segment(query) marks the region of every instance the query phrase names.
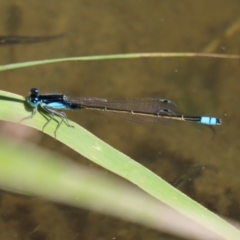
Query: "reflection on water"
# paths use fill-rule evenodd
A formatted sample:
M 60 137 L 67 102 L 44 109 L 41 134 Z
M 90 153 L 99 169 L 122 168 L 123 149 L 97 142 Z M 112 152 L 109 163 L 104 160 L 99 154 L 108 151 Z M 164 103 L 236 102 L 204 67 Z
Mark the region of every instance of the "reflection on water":
M 185 187 L 191 183 L 191 186 L 194 180 L 202 175 L 204 170 L 209 170 L 215 173 L 218 173 L 218 171 L 216 167 L 212 165 L 201 165 L 203 166 L 198 166 L 192 167 L 185 173 L 181 176 L 173 181 L 172 184 L 175 187 L 179 189 L 181 189 Z
M 223 124 L 215 129 L 215 135 L 212 140 L 212 131 L 203 126 L 199 126 L 189 123 L 180 123 L 157 126 L 141 126 L 97 116 L 93 113 L 69 112 L 68 116 L 113 146 L 127 154 L 170 182 L 180 176 L 184 171 L 178 171 L 182 166 L 189 167 L 193 165 L 214 165 L 219 171 L 218 175 L 212 173 L 204 174 L 193 183 L 194 195 L 190 192 L 192 198 L 219 214 L 239 220 L 240 215 L 237 211 L 240 202 L 238 172 L 240 165 L 238 158 L 240 146 L 238 128 L 239 117 L 238 107 L 240 87 L 238 83 L 239 75 L 239 62 L 235 60 L 197 59 L 157 59 L 125 60 L 78 63 L 67 63 L 23 69 L 1 73 L 0 89 L 26 95 L 31 87 L 37 87 L 46 92 L 64 93 L 71 96 L 90 96 L 114 98 L 153 97 L 167 98 L 177 103 L 179 111 L 192 115 L 212 115 L 223 119 Z M 38 2 L 26 1 L 0 2 L 0 13 L 1 19 L 0 36 L 52 36 L 60 32 L 73 33 L 58 41 L 44 42 L 37 45 L 22 45 L 1 47 L 1 64 L 58 57 L 139 52 L 167 52 L 202 51 L 225 32 L 238 18 L 238 9 L 234 2 L 221 2 L 216 9 L 214 1 L 206 5 L 200 0 L 187 5 L 181 2 L 149 1 L 132 0 L 127 2 L 115 1 L 44 1 Z M 7 238 L 42 239 L 73 239 L 158 239 L 162 235 L 155 231 L 88 211 L 76 210 L 76 214 L 66 215 L 68 207 L 61 207 L 35 199 L 1 193 L 1 206 L 8 211 L 1 214 Z M 87 165 L 92 163 L 39 132 L 40 144 L 59 152 Z M 235 34 L 228 38 L 221 38 L 220 44 L 216 46 L 215 52 L 238 53 L 239 35 Z M 42 232 L 40 227 L 44 224 L 51 230 Z
M 13 45 L 20 44 L 29 44 L 38 43 L 42 42 L 56 39 L 60 37 L 64 36 L 64 34 L 59 34 L 61 35 L 49 36 L 32 36 L 34 37 L 28 36 L 0 36 L 0 45 L 10 45 L 15 44 Z

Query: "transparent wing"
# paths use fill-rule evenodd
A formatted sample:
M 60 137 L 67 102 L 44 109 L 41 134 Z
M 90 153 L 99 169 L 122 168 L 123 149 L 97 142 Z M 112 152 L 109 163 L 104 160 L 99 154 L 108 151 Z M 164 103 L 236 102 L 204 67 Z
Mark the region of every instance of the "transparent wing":
M 97 109 L 96 108 L 112 110 L 118 110 L 135 111 L 139 112 L 156 114 L 160 113 L 164 110 L 172 110 L 176 108 L 176 104 L 175 103 L 171 101 L 166 99 L 152 98 L 129 99 L 115 99 L 93 98 L 68 98 L 68 101 L 77 104 L 81 105 L 82 107 L 93 108 Z
M 68 98 L 67 101 L 78 105 L 84 108 L 95 110 L 99 110 L 97 112 L 107 116 L 129 121 L 137 123 L 165 123 L 170 121 L 172 116 L 177 115 L 173 111 L 176 107 L 175 103 L 171 101 L 166 99 L 152 98 L 130 99 L 113 99 L 91 98 Z
M 99 113 L 102 115 L 128 121 L 136 123 L 147 124 L 159 124 L 157 123 L 166 124 L 170 122 L 171 122 L 171 116 L 175 117 L 175 113 L 171 111 L 169 111 L 166 115 L 166 112 L 164 112 L 164 114 L 155 115 L 151 114 L 146 114 L 142 115 L 129 112 L 130 113 L 122 112 L 103 111 L 97 111 L 97 113 Z

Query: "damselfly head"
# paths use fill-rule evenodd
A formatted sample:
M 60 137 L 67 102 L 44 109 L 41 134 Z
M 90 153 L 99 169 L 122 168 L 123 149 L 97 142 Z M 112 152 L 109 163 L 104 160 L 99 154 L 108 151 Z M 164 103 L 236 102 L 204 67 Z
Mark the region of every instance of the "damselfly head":
M 32 88 L 30 91 L 30 95 L 33 96 L 33 95 L 36 96 L 38 95 L 39 91 L 37 88 Z
M 26 99 L 27 101 L 30 106 L 35 108 L 39 103 L 39 100 L 38 96 L 39 90 L 37 88 L 33 88 L 30 90 L 30 94 Z

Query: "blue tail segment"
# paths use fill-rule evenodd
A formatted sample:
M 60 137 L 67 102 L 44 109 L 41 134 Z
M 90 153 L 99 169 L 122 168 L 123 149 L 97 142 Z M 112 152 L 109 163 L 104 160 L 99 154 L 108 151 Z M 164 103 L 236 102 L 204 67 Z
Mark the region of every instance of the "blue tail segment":
M 220 125 L 222 123 L 221 119 L 216 118 L 214 117 L 203 116 L 199 118 L 201 119 L 200 120 L 199 123 L 209 125 Z
M 181 115 L 177 115 L 177 119 L 175 120 L 178 120 L 178 118 L 185 121 L 194 122 L 207 125 L 221 125 L 222 122 L 221 119 L 215 117 L 203 116 L 191 116 Z

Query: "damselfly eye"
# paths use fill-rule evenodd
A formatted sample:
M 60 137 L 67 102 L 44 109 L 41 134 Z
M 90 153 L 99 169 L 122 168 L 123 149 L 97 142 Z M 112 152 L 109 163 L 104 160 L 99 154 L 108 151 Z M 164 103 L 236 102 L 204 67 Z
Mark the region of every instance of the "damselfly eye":
M 38 94 L 39 92 L 40 91 L 36 88 L 32 88 L 30 92 L 32 94 Z

